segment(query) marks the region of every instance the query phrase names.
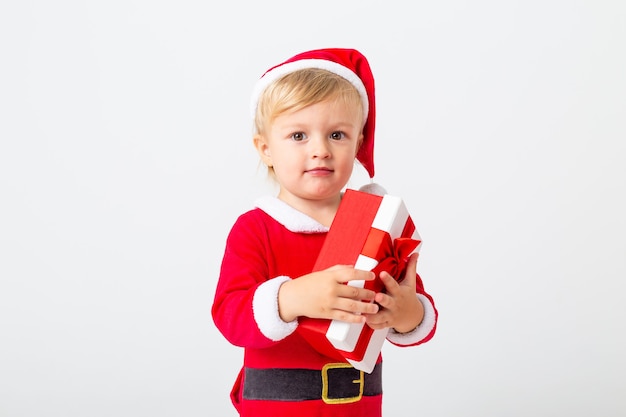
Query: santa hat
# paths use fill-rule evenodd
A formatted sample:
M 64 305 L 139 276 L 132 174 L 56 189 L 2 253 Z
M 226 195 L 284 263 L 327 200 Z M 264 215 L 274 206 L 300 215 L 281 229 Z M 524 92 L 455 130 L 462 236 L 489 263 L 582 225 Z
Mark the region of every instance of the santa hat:
M 255 117 L 259 99 L 264 90 L 272 83 L 285 75 L 301 69 L 310 68 L 325 69 L 346 79 L 358 90 L 363 104 L 365 123 L 363 129 L 364 138 L 356 157 L 368 172 L 370 178 L 374 178 L 374 162 L 373 155 L 374 147 L 375 113 L 374 79 L 367 59 L 359 51 L 352 49 L 332 48 L 307 51 L 294 56 L 282 63 L 273 67 L 266 71 L 256 84 L 253 91 L 251 102 L 252 117 Z

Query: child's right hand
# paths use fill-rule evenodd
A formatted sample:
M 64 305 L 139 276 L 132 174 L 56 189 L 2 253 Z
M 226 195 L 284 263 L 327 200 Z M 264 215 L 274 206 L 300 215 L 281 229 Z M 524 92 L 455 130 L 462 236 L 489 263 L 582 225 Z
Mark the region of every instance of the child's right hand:
M 334 319 L 354 323 L 365 322 L 365 317 L 361 314 L 376 314 L 379 306 L 371 302 L 374 298 L 375 292 L 371 290 L 345 285 L 349 280 L 375 280 L 375 274 L 371 271 L 357 270 L 350 266 L 337 265 L 324 270 L 315 272 L 287 281 L 281 285 L 278 295 L 278 308 L 281 319 L 286 322 L 290 322 L 301 316 L 313 318 Z

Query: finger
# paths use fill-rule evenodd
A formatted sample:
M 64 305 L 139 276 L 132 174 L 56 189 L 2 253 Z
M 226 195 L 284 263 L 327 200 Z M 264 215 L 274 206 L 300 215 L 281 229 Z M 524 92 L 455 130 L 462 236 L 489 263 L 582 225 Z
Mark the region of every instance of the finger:
M 367 281 L 374 280 L 376 277 L 375 273 L 369 270 L 363 270 L 355 269 L 355 271 L 357 271 L 359 277 L 361 277 L 357 279 L 362 279 Z
M 333 310 L 332 314 L 327 317 L 322 317 L 333 320 L 338 320 L 343 322 L 352 323 L 365 323 L 367 316 L 346 311 L 340 310 Z
M 385 271 L 384 271 L 380 273 L 380 279 L 384 285 L 385 287 L 386 292 L 393 295 L 394 294 L 398 291 L 399 287 L 398 283 L 392 275 Z
M 372 302 L 363 302 L 355 300 L 345 299 L 341 299 L 337 302 L 337 306 L 336 310 L 340 310 L 349 314 L 356 314 L 354 315 L 367 314 L 367 315 L 376 314 L 379 310 L 379 306 Z
M 374 302 L 381 306 L 381 307 L 385 309 L 389 309 L 392 305 L 393 301 L 393 297 L 390 296 L 384 293 L 377 293 L 374 298 Z
M 354 267 L 353 265 L 343 264 L 336 264 L 338 265 L 334 265 L 326 269 L 326 270 L 330 271 L 344 269 L 348 268 L 352 268 Z
M 416 274 L 417 262 L 419 254 L 415 253 L 409 257 L 406 268 L 404 277 L 400 283 L 400 285 L 406 286 L 410 286 L 412 288 L 416 288 Z
M 373 300 L 376 293 L 374 291 L 367 289 L 361 287 L 357 281 L 350 281 L 347 286 L 342 284 L 338 294 L 339 297 L 348 299 L 357 300 Z
M 337 281 L 341 283 L 345 283 L 351 281 L 369 281 L 375 279 L 375 275 L 373 271 L 360 270 L 349 267 L 347 268 L 338 269 L 336 273 Z
M 388 323 L 384 322 L 378 323 L 371 323 L 368 321 L 366 321 L 366 324 L 371 328 L 374 330 L 378 330 L 383 329 L 389 327 Z
M 388 319 L 386 314 L 384 313 L 377 313 L 379 314 L 371 315 L 367 316 L 366 320 L 365 322 L 373 329 L 379 329 L 387 327 L 389 327 Z

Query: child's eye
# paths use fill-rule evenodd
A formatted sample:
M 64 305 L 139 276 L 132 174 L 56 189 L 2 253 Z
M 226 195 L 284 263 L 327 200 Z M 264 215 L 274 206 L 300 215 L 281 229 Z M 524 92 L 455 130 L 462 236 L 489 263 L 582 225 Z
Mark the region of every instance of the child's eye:
M 300 132 L 296 132 L 291 135 L 291 139 L 295 141 L 301 141 L 306 139 L 306 135 L 304 133 Z
M 336 132 L 331 133 L 330 138 L 336 140 L 344 139 L 345 135 L 344 133 L 340 131 L 336 131 Z

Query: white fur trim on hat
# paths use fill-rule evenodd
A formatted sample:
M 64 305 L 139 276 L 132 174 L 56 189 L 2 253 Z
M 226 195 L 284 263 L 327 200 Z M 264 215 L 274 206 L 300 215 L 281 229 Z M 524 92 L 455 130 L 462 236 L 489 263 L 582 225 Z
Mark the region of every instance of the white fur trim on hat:
M 303 59 L 283 64 L 272 69 L 265 73 L 257 82 L 253 90 L 251 101 L 251 115 L 253 119 L 255 117 L 259 99 L 264 90 L 272 83 L 285 75 L 302 69 L 311 68 L 317 68 L 326 70 L 336 74 L 344 78 L 354 85 L 361 97 L 364 113 L 363 121 L 366 121 L 369 111 L 369 103 L 366 89 L 360 77 L 350 69 L 342 65 L 335 62 L 323 59 Z

